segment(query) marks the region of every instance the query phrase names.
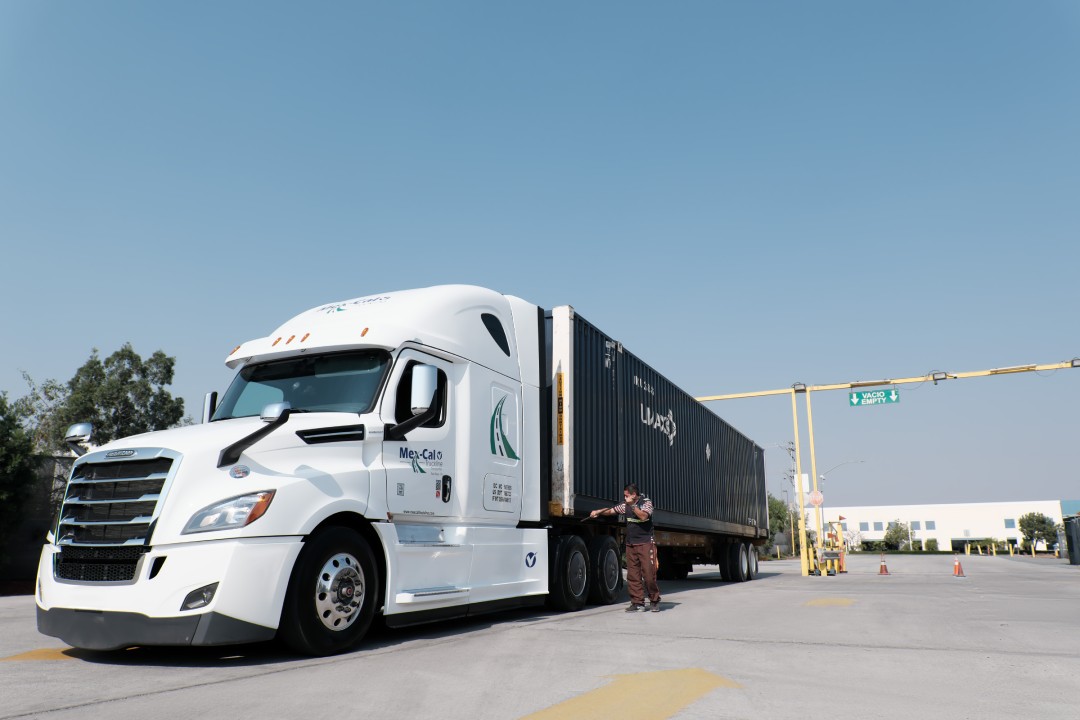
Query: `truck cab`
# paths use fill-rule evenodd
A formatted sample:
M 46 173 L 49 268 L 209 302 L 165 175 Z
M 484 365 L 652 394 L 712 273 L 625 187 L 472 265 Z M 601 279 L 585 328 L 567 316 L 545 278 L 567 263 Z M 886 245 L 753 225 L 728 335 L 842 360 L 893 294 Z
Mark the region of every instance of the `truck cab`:
M 548 593 L 548 536 L 541 524 L 545 378 L 542 310 L 522 300 L 472 286 L 444 286 L 369 296 L 320 306 L 298 315 L 267 336 L 241 344 L 225 360 L 238 375 L 202 424 L 119 439 L 84 455 L 75 462 L 57 524 L 42 550 L 37 583 L 38 629 L 81 648 L 110 649 L 146 644 L 221 644 L 281 638 L 297 651 L 322 655 L 347 649 L 363 636 L 377 612 L 392 626 L 541 601 Z

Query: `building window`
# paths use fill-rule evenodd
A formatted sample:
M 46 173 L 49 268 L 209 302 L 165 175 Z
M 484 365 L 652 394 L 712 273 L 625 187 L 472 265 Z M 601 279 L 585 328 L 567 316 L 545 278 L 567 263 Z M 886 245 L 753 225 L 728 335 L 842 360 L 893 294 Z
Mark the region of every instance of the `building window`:
M 874 530 L 877 531 L 883 531 L 884 527 L 882 522 L 874 522 Z
M 921 530 L 921 521 L 911 521 L 911 528 L 913 531 L 917 531 Z
M 1004 519 L 1004 527 L 1007 529 L 1016 529 L 1016 523 L 1015 519 Z
M 895 528 L 897 526 L 897 522 L 895 521 L 890 521 L 888 524 L 888 528 L 891 529 Z
M 847 527 L 847 523 L 840 523 L 842 531 L 845 532 L 847 532 L 848 528 Z
M 926 530 L 936 530 L 936 522 L 932 520 L 928 521 L 926 521 Z
M 870 522 L 860 522 L 859 525 L 859 530 L 862 532 L 868 532 L 870 528 L 869 523 Z
M 970 531 L 971 530 L 965 529 L 963 532 L 965 538 L 967 538 L 971 536 Z

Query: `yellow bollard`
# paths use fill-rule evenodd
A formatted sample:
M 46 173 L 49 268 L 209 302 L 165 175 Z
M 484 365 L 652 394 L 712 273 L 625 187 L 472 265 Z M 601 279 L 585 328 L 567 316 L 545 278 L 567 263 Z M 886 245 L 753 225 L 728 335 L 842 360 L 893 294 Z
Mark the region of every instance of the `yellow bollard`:
M 1012 557 L 1014 556 L 1014 548 L 1012 543 L 1008 543 L 1009 554 L 1011 558 Z
M 965 543 L 965 554 L 969 556 L 970 556 L 970 545 L 969 543 Z
M 992 556 L 996 557 L 996 543 L 995 543 L 991 546 L 991 550 Z
M 1032 558 L 1036 558 L 1035 544 L 1033 541 L 1031 544 L 1031 554 Z

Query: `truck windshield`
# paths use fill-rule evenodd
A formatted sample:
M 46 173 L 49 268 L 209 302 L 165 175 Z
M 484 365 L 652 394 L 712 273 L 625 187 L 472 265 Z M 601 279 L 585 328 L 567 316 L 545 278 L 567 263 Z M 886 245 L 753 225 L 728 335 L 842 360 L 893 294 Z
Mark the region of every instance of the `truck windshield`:
M 374 406 L 378 391 L 390 362 L 390 355 L 386 351 L 367 350 L 288 359 L 249 366 L 242 369 L 231 384 L 214 415 L 213 420 L 258 416 L 268 403 L 289 402 L 294 412 L 337 412 L 368 413 Z

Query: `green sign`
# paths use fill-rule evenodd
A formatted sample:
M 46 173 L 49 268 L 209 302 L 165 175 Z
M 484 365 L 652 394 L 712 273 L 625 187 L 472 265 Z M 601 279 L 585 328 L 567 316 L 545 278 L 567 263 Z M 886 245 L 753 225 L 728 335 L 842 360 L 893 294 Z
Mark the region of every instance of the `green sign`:
M 860 406 L 889 404 L 899 402 L 899 391 L 893 387 L 888 389 L 881 389 L 849 392 L 849 400 L 851 406 Z

